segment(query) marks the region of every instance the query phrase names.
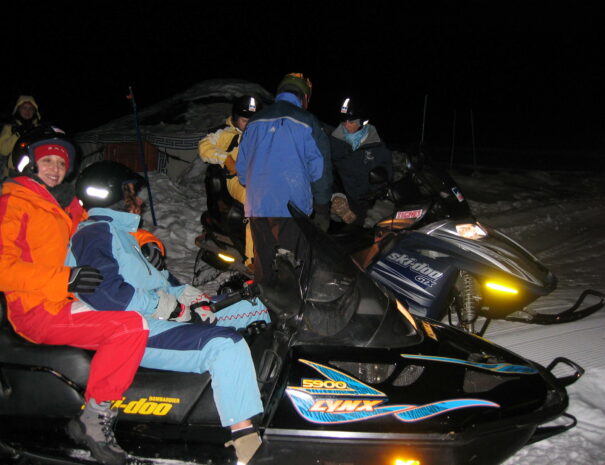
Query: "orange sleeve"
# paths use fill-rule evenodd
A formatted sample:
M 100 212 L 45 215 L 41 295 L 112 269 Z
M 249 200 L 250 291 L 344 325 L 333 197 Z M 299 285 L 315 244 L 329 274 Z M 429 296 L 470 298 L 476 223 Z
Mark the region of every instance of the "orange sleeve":
M 165 248 L 161 240 L 156 236 L 150 232 L 144 229 L 140 228 L 135 232 L 131 233 L 135 238 L 141 248 L 145 244 L 151 242 L 155 243 L 160 249 L 163 255 L 165 255 Z

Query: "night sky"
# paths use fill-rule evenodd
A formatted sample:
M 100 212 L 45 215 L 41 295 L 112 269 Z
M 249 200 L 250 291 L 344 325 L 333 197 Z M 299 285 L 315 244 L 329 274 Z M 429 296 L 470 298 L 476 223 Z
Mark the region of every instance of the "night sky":
M 58 2 L 12 7 L 13 23 L 3 20 L 3 85 L 0 114 L 8 116 L 19 93 L 32 93 L 38 101 L 43 117 L 72 132 L 90 129 L 129 112 L 128 86 L 133 86 L 139 107 L 156 103 L 208 78 L 241 78 L 257 82 L 273 93 L 278 80 L 287 72 L 302 71 L 312 78 L 314 91 L 310 109 L 326 122 L 334 125 L 340 101 L 345 95 L 355 96 L 388 144 L 395 145 L 415 144 L 420 141 L 424 100 L 427 95 L 425 143 L 446 146 L 451 143 L 454 111 L 456 115 L 456 145 L 471 145 L 470 109 L 473 113 L 476 145 L 485 147 L 602 149 L 605 145 L 605 87 L 604 21 L 599 2 L 495 1 L 433 2 L 353 1 L 343 2 L 157 2 L 151 1 L 113 2 Z

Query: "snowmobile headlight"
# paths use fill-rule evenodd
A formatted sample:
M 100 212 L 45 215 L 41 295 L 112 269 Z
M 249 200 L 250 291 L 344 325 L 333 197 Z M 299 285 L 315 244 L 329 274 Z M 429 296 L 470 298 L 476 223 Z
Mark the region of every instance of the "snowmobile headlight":
M 400 458 L 396 458 L 393 463 L 393 465 L 421 465 L 421 461 L 414 459 Z
M 223 253 L 219 253 L 217 254 L 220 259 L 226 262 L 231 263 L 235 262 L 235 258 L 227 254 Z
M 467 224 L 456 224 L 456 231 L 459 236 L 469 239 L 475 240 L 480 239 L 487 236 L 487 232 L 480 224 L 476 223 L 471 223 Z
M 510 286 L 498 283 L 492 282 L 486 282 L 485 286 L 490 289 L 496 291 L 508 294 L 517 295 L 519 291 L 516 289 Z

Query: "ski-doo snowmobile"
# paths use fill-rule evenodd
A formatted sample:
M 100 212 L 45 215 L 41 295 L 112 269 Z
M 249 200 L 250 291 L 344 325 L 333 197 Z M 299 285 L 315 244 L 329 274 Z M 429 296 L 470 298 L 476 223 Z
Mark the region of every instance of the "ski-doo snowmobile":
M 255 363 L 265 412 L 257 421 L 264 441 L 250 465 L 287 463 L 293 465 L 499 464 L 524 446 L 568 430 L 576 420 L 564 412 L 569 403 L 565 388 L 584 374 L 581 366 L 559 357 L 546 368 L 480 338 L 444 324 L 413 315 L 392 294 L 370 279 L 340 248 L 302 215 L 297 219 L 311 245 L 308 258 L 294 259 L 288 251 L 279 250 L 274 259 L 278 278 L 260 289 L 260 297 L 271 311 L 272 324 L 245 332 Z M 81 408 L 90 360 L 89 352 L 73 347 L 33 345 L 15 335 L 5 321 L 0 331 L 0 455 L 5 463 L 90 464 L 89 456 L 70 441 L 64 429 L 69 418 Z M 235 464 L 233 450 L 223 447 L 227 433 L 220 426 L 207 375 L 140 369 L 124 398 L 116 402 L 119 412 L 116 434 L 118 441 L 131 455 L 130 464 L 169 463 Z M 221 305 L 253 293 L 225 296 Z
M 550 324 L 574 321 L 585 317 L 602 308 L 605 302 L 605 295 L 595 290 L 585 290 L 572 307 L 555 314 L 543 314 L 527 310 L 527 306 L 538 298 L 551 292 L 557 287 L 557 279 L 534 255 L 506 235 L 477 221 L 460 189 L 447 173 L 425 163 L 422 157 L 407 157 L 405 176 L 390 185 L 386 182 L 386 176 L 372 173 L 386 185 L 384 196 L 393 202 L 394 208 L 391 214 L 379 221 L 375 226 L 375 244 L 355 254 L 356 259 L 374 279 L 388 287 L 414 313 L 438 320 L 447 317 L 465 330 L 483 334 L 492 318 L 539 324 Z M 479 317 L 484 317 L 482 328 L 474 327 Z M 592 302 L 580 308 L 588 296 Z

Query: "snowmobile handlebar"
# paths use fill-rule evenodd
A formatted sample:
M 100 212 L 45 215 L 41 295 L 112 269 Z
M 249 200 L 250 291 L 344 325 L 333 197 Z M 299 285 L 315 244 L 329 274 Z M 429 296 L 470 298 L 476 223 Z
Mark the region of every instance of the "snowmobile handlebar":
M 260 289 L 259 285 L 253 282 L 248 282 L 250 283 L 246 283 L 242 289 L 229 294 L 221 300 L 214 302 L 209 306 L 212 311 L 216 312 L 242 300 L 250 300 L 260 295 Z

